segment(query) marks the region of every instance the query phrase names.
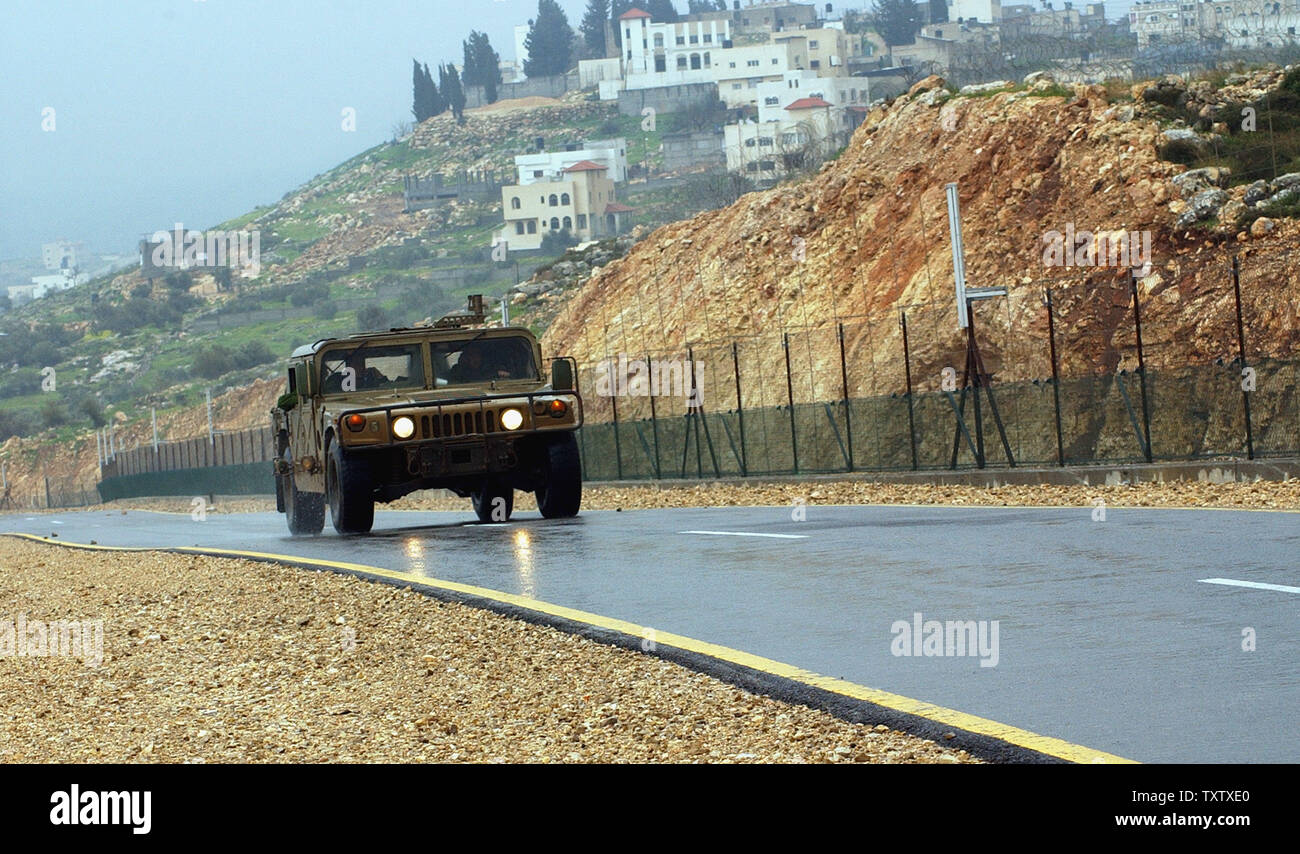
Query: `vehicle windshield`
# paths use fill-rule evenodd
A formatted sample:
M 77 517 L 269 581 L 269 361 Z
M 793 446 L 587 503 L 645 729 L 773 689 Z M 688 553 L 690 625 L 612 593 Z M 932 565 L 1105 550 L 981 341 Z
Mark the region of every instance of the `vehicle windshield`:
M 532 342 L 525 337 L 494 337 L 431 342 L 433 369 L 436 387 L 487 383 L 495 381 L 538 380 L 538 375 Z
M 358 391 L 423 389 L 425 385 L 424 364 L 421 344 L 415 343 L 391 345 L 362 345 L 327 350 L 321 358 L 322 389 L 325 395 Z

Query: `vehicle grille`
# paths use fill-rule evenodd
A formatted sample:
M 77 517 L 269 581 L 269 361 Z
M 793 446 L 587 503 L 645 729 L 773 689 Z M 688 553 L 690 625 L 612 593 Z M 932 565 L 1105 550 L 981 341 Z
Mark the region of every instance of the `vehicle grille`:
M 495 410 L 471 410 L 437 414 L 428 414 L 420 416 L 421 438 L 428 439 L 451 438 L 497 432 L 497 414 Z

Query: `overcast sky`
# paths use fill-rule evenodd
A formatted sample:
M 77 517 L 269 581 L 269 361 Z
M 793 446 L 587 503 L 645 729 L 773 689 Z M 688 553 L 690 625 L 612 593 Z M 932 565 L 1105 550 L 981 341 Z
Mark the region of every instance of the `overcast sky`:
M 274 200 L 311 177 L 389 137 L 394 122 L 410 119 L 412 56 L 435 67 L 440 60 L 462 60 L 461 42 L 472 28 L 486 31 L 503 60 L 513 58 L 513 27 L 536 15 L 536 0 L 64 0 L 5 0 L 0 25 L 0 258 L 35 257 L 42 242 L 64 238 L 84 241 L 93 252 L 131 252 L 139 235 L 177 223 L 202 229 Z M 576 28 L 587 0 L 559 0 Z M 342 131 L 342 109 L 356 109 L 356 132 Z

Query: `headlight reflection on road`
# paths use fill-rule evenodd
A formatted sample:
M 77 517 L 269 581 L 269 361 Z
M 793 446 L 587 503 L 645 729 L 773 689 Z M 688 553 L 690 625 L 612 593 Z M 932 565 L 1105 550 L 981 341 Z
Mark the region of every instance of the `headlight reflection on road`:
M 516 564 L 520 594 L 535 599 L 534 559 L 530 531 L 520 528 L 513 533 L 513 547 Z
M 425 558 L 425 549 L 424 544 L 420 539 L 413 537 L 408 537 L 404 542 L 404 548 L 410 569 L 423 575 L 426 567 Z

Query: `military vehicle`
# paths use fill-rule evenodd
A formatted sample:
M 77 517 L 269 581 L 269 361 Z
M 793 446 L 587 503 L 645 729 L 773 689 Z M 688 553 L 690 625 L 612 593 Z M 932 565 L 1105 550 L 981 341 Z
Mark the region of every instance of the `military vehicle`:
M 540 343 L 527 328 L 485 328 L 482 296 L 471 297 L 468 311 L 451 314 L 429 327 L 396 329 L 321 340 L 293 351 L 288 363 L 286 391 L 271 414 L 277 456 L 274 463 L 277 509 L 286 514 L 289 530 L 296 535 L 320 534 L 327 508 L 334 529 L 342 534 L 367 534 L 373 526 L 375 502 L 388 503 L 417 490 L 441 488 L 470 499 L 480 521 L 507 521 L 513 510 L 514 490 L 535 493 L 542 516 L 549 518 L 573 517 L 579 512 L 582 492 L 581 465 L 576 433 L 583 423 L 583 403 L 576 385 L 576 365 L 571 358 L 551 359 L 549 377 L 544 374 Z

